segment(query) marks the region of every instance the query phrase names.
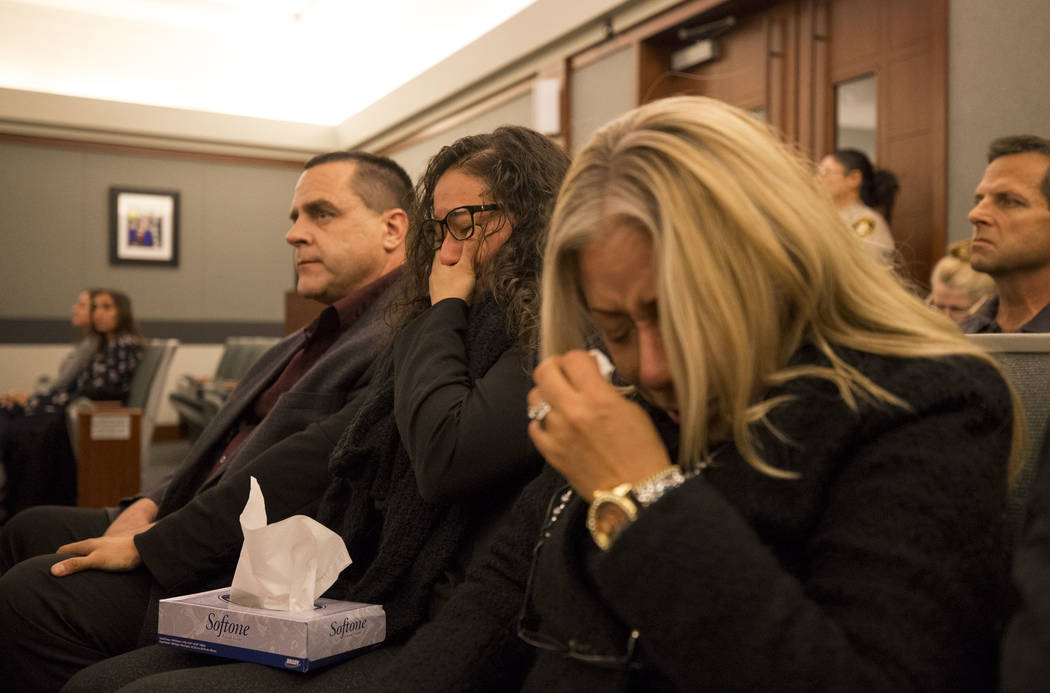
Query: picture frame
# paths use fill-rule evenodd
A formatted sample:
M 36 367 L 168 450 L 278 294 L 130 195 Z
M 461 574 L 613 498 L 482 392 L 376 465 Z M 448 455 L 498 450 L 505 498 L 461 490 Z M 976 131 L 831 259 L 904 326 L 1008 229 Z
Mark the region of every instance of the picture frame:
M 110 264 L 130 264 L 177 267 L 179 259 L 179 192 L 175 191 L 114 186 L 109 188 L 110 225 L 109 232 Z

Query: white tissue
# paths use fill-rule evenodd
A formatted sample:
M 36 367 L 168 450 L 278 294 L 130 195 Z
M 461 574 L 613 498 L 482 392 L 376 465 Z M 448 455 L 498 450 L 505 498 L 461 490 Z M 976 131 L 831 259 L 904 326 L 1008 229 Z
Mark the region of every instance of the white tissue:
M 601 351 L 597 349 L 592 349 L 587 351 L 595 360 L 601 376 L 610 382 L 612 374 L 615 369 L 613 365 L 606 355 Z
M 296 515 L 267 526 L 264 496 L 256 478 L 251 477 L 249 498 L 240 516 L 244 540 L 230 592 L 230 601 L 243 606 L 293 612 L 305 611 L 313 608 L 315 600 L 334 583 L 341 571 L 352 563 L 345 544 L 340 536 L 309 517 Z

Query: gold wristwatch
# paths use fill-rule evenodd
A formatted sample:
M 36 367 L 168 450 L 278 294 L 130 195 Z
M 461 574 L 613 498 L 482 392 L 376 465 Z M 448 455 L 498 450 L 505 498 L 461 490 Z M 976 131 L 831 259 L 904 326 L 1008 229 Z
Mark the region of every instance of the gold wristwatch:
M 596 491 L 587 512 L 586 525 L 596 545 L 603 551 L 607 550 L 623 530 L 637 518 L 639 505 L 644 508 L 655 502 L 670 490 L 681 485 L 686 479 L 677 465 L 673 465 L 636 484 L 623 483 L 607 491 Z M 603 509 L 609 506 L 617 507 L 624 518 L 620 521 L 609 521 L 609 517 L 602 517 Z

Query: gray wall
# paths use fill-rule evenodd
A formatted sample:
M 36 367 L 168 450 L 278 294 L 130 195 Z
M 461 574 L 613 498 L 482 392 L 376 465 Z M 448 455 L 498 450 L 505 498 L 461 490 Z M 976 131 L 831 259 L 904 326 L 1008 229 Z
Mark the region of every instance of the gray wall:
M 25 317 L 67 319 L 76 292 L 84 286 L 106 286 L 125 290 L 132 298 L 137 318 L 145 320 L 283 322 L 283 294 L 294 285 L 290 249 L 282 239 L 288 227 L 288 209 L 299 170 L 96 153 L 0 142 L 0 237 L 5 242 L 0 258 L 0 319 Z M 179 267 L 110 266 L 108 188 L 112 186 L 170 189 L 180 191 Z
M 570 143 L 571 149 L 575 152 L 582 148 L 598 128 L 635 106 L 634 51 L 631 47 L 626 47 L 585 66 L 573 73 L 570 80 L 572 120 L 570 127 L 571 136 Z
M 94 153 L 0 142 L 0 238 L 4 243 L 0 258 L 0 320 L 22 318 L 66 320 L 75 292 L 86 285 L 108 285 L 129 291 L 139 317 L 154 321 L 281 322 L 284 291 L 293 286 L 290 252 L 284 241 L 289 203 L 298 170 Z M 949 241 L 969 236 L 968 211 L 974 187 L 984 168 L 984 150 L 989 140 L 1004 133 L 1031 132 L 1050 137 L 1050 98 L 1045 76 L 1049 53 L 1050 3 L 1046 0 L 951 0 L 949 23 L 949 118 L 948 167 Z M 180 190 L 180 264 L 176 269 L 108 265 L 108 189 L 112 184 Z M 571 85 L 575 121 L 571 123 L 573 147 L 578 148 L 598 125 L 631 106 L 633 70 L 630 50 L 610 55 L 578 72 Z M 504 123 L 531 124 L 531 94 L 527 94 L 446 133 L 394 155 L 416 178 L 427 160 L 442 145 L 466 133 L 485 131 Z
M 948 170 L 948 242 L 970 237 L 971 229 L 966 217 L 972 203 L 974 189 L 984 170 L 986 145 L 997 136 L 1012 134 L 1033 134 L 1050 137 L 1050 9 L 1048 0 L 952 0 L 949 7 Z
M 413 180 L 416 181 L 424 171 L 428 160 L 444 146 L 463 136 L 489 132 L 502 125 L 518 125 L 532 127 L 532 93 L 528 92 L 501 105 L 453 127 L 446 131 L 393 153 L 389 156 L 402 166 Z
M 573 150 L 578 149 L 601 125 L 632 108 L 634 104 L 633 67 L 633 51 L 627 47 L 578 70 L 570 81 L 573 120 L 569 125 Z M 404 167 L 415 182 L 423 172 L 427 162 L 440 148 L 466 135 L 488 132 L 501 125 L 519 125 L 533 127 L 533 97 L 530 91 L 437 135 L 393 153 L 391 157 Z

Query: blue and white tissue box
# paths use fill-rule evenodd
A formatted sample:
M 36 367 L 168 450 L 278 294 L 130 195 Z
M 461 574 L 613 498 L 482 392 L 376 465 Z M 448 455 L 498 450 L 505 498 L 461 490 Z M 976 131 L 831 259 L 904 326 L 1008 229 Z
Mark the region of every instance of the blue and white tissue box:
M 359 651 L 383 643 L 386 633 L 386 614 L 381 605 L 342 601 L 322 598 L 317 599 L 312 610 L 291 612 L 241 606 L 229 600 L 229 587 L 161 600 L 159 606 L 158 643 L 191 651 L 257 663 L 284 669 L 302 671 L 315 670 L 349 657 Z

